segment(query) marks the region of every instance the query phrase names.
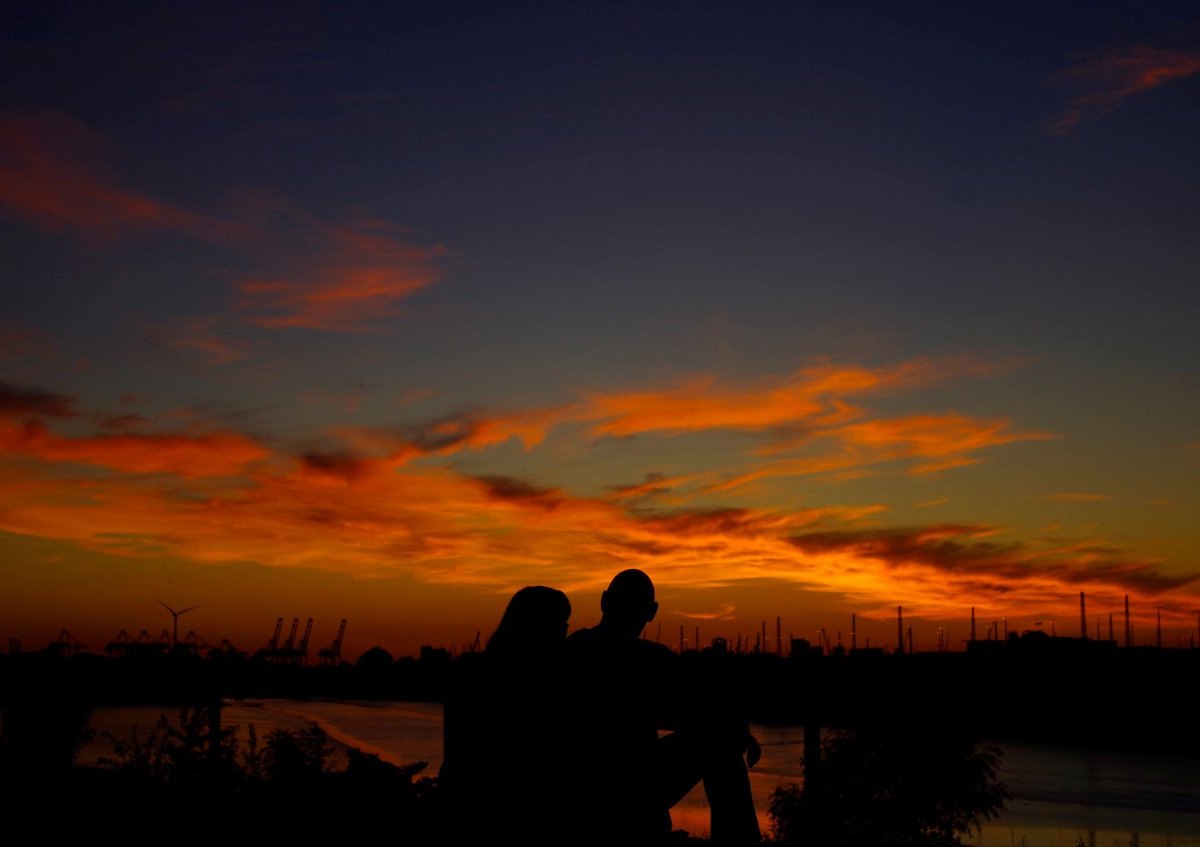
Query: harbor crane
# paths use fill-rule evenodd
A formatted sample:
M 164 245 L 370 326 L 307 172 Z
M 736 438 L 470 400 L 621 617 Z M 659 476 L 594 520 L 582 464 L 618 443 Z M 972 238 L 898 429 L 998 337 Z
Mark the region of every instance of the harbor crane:
M 346 619 L 342 619 L 340 623 L 337 636 L 330 647 L 322 649 L 318 651 L 318 657 L 320 665 L 336 665 L 340 662 L 341 656 L 341 649 L 344 635 L 347 623 Z

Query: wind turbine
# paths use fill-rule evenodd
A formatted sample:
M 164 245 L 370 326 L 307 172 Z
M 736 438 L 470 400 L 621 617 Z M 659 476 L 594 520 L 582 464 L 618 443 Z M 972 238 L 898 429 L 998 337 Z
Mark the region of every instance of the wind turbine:
M 174 650 L 177 646 L 178 622 L 178 618 L 182 615 L 199 607 L 198 605 L 190 607 L 177 611 L 173 609 L 160 599 L 157 601 L 172 615 L 174 623 L 172 638 L 172 649 Z

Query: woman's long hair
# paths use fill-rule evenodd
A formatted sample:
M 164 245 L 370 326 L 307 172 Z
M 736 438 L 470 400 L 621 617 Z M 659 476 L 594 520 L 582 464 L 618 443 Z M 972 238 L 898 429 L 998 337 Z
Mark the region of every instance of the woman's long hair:
M 548 663 L 565 640 L 571 609 L 569 598 L 559 590 L 540 585 L 525 587 L 516 592 L 510 601 L 495 631 L 488 641 L 486 651 L 490 658 L 534 664 Z

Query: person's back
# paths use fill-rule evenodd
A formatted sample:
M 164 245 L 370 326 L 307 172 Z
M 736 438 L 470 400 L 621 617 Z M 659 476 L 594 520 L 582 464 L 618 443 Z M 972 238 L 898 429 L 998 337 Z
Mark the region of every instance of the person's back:
M 669 809 L 703 777 L 708 787 L 710 775 L 725 780 L 725 772 L 735 759 L 745 785 L 744 797 L 724 787 L 714 803 L 714 837 L 719 815 L 721 830 L 730 830 L 727 820 L 738 819 L 734 827 L 749 835 L 739 843 L 756 843 L 757 826 L 741 756 L 750 736 L 737 701 L 690 670 L 678 655 L 661 645 L 638 637 L 657 611 L 652 582 L 641 570 L 618 573 L 601 599 L 603 618 L 598 626 L 571 634 L 548 676 L 547 701 L 557 727 L 553 768 L 571 776 L 556 804 L 565 812 L 571 837 L 592 844 L 641 844 L 657 842 L 671 830 Z M 738 808 L 734 815 L 725 814 L 730 805 Z M 659 730 L 674 731 L 660 739 Z
M 540 694 L 546 673 L 565 636 L 571 605 L 562 592 L 539 585 L 521 589 L 513 596 L 483 655 L 463 657 L 445 708 L 444 764 L 439 777 L 447 799 L 450 826 L 459 841 L 492 840 L 500 833 L 520 836 L 527 843 L 536 842 L 546 827 L 540 786 L 545 777 L 543 742 L 546 733 L 540 717 Z
M 649 641 L 616 637 L 597 627 L 578 631 L 569 638 L 551 672 L 551 709 L 558 714 L 561 728 L 555 748 L 557 769 L 571 774 L 570 796 L 560 799 L 561 807 L 575 810 L 579 828 L 595 836 L 595 843 L 603 843 L 610 834 L 646 833 L 650 835 L 670 830 L 670 819 L 653 779 L 659 728 L 679 707 L 669 701 L 678 687 L 669 683 L 679 675 L 677 657 L 666 648 Z
M 569 637 L 551 673 L 558 702 L 569 703 L 571 714 L 589 731 L 585 741 L 593 746 L 612 746 L 624 748 L 652 745 L 657 738 L 657 729 L 683 710 L 689 685 L 688 675 L 677 655 L 662 645 L 647 640 L 616 637 L 600 627 L 577 631 Z

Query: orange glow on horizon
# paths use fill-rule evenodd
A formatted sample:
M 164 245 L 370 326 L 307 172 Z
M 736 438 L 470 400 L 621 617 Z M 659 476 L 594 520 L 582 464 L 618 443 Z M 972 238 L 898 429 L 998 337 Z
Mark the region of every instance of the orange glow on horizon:
M 1017 617 L 1023 610 L 1053 607 L 1082 589 L 1110 607 L 1127 593 L 1182 620 L 1196 598 L 1194 578 L 1163 570 L 1164 562 L 1123 552 L 1092 537 L 1085 541 L 1019 540 L 1001 525 L 977 524 L 890 525 L 887 503 L 795 504 L 785 507 L 713 505 L 713 497 L 765 478 L 824 474 L 826 479 L 869 473 L 924 477 L 975 461 L 978 450 L 1051 437 L 1044 433 L 1014 430 L 1008 420 L 975 418 L 955 412 L 882 418 L 827 393 L 833 385 L 864 395 L 870 390 L 893 390 L 958 371 L 924 361 L 891 369 L 821 368 L 798 371 L 785 388 L 767 386 L 756 404 L 750 387 L 720 388 L 714 380 L 696 381 L 661 392 L 637 392 L 525 412 L 452 416 L 398 431 L 345 426 L 325 433 L 326 449 L 294 452 L 266 440 L 226 430 L 144 431 L 151 423 L 141 418 L 136 432 L 64 436 L 55 427 L 78 431 L 88 421 L 70 397 L 5 384 L 0 402 L 0 530 L 136 561 L 177 560 L 210 567 L 243 563 L 385 581 L 402 576 L 417 585 L 499 596 L 526 584 L 550 584 L 570 592 L 598 593 L 618 569 L 645 569 L 664 590 L 694 596 L 754 585 L 753 600 L 680 605 L 680 617 L 729 623 L 762 613 L 777 588 L 795 592 L 814 608 L 839 607 L 883 617 L 898 601 L 928 619 L 959 616 L 970 605 L 984 615 Z M 518 438 L 528 453 L 539 449 L 557 426 L 565 439 L 579 434 L 578 422 L 661 438 L 678 436 L 679 428 L 659 429 L 686 405 L 692 427 L 716 430 L 821 419 L 829 408 L 838 422 L 782 448 L 771 428 L 742 468 L 648 475 L 643 483 L 590 493 L 536 485 L 510 476 L 467 472 L 458 459 Z

